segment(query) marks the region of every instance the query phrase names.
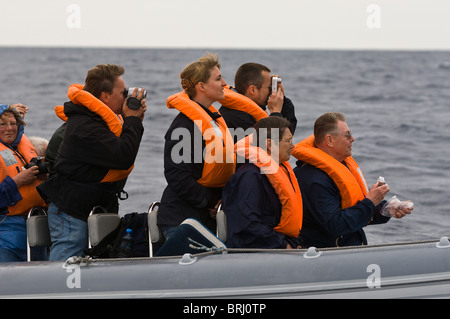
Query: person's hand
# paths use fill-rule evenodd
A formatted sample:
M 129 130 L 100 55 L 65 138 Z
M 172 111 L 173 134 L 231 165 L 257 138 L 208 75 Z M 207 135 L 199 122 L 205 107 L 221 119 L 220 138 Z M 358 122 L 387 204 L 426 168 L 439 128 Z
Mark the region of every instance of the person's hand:
M 396 219 L 402 218 L 411 213 L 414 208 L 414 205 L 410 200 L 406 201 L 399 201 L 397 197 L 393 196 L 386 204 L 383 208 L 381 214 L 384 216 L 398 218 Z
M 380 185 L 379 183 L 375 183 L 377 184 L 374 184 L 369 192 L 366 197 L 372 201 L 375 206 L 379 205 L 383 200 L 385 196 L 390 190 L 390 189 L 387 184 L 384 184 Z
M 23 170 L 15 176 L 12 178 L 16 184 L 18 188 L 24 185 L 27 185 L 33 183 L 37 178 L 38 173 L 39 175 L 39 170 L 37 166 L 33 166 L 29 168 L 24 170 Z
M 122 109 L 122 113 L 123 117 L 134 116 L 138 117 L 143 121 L 147 108 L 146 103 L 146 99 L 142 99 L 143 94 L 144 90 L 142 88 L 139 93 L 140 94 L 137 94 L 138 88 L 136 87 L 133 92 L 131 96 L 132 97 L 137 98 L 141 103 L 141 107 L 137 110 L 130 109 L 127 105 L 127 99 L 125 99 Z
M 411 205 L 407 205 L 412 201 L 406 201 L 404 202 L 400 202 L 403 204 L 396 207 L 392 207 L 390 211 L 391 216 L 398 219 L 405 217 L 407 215 L 411 214 L 414 207 Z
M 270 113 L 281 113 L 281 112 L 283 106 L 284 96 L 284 88 L 282 83 L 280 83 L 276 92 L 272 91 L 267 104 L 267 108 L 269 109 Z
M 29 109 L 28 107 L 20 103 L 16 103 L 18 104 L 13 104 L 12 107 L 16 109 L 22 117 L 23 119 L 25 116 L 25 115 Z
M 208 212 L 211 218 L 215 220 L 217 215 L 218 209 L 222 202 L 220 199 L 215 205 L 213 208 L 208 208 Z

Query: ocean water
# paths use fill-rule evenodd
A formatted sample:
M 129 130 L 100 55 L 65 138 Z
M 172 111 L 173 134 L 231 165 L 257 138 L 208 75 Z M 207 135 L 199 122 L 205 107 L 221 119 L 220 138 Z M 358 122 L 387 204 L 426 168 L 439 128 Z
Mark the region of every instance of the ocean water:
M 165 101 L 168 96 L 181 90 L 179 75 L 184 66 L 209 51 L 220 55 L 224 79 L 232 86 L 235 71 L 241 64 L 251 61 L 265 64 L 282 77 L 286 94 L 295 104 L 298 124 L 294 139 L 295 143 L 310 135 L 316 118 L 327 111 L 339 111 L 344 113 L 356 139 L 352 151 L 371 186 L 380 176 L 384 176 L 391 189 L 387 199 L 395 194 L 401 200 L 412 200 L 416 206 L 413 214 L 399 220 L 392 219 L 388 224 L 365 227 L 370 244 L 429 239 L 450 235 L 450 208 L 449 204 L 450 156 L 450 52 L 321 51 L 220 50 L 110 49 L 14 48 L 0 48 L 0 63 L 1 103 L 23 103 L 30 107 L 26 120 L 26 135 L 50 138 L 54 131 L 62 122 L 55 116 L 53 108 L 67 100 L 67 89 L 71 83 L 83 83 L 88 69 L 100 63 L 114 63 L 123 65 L 126 71 L 124 78 L 127 86 L 140 86 L 149 89 L 148 109 L 144 123 L 145 131 L 134 170 L 130 176 L 125 190 L 129 193 L 129 199 L 120 203 L 120 213 L 145 212 L 152 201 L 159 201 L 166 184 L 163 172 L 164 134 L 177 112 L 166 107 Z

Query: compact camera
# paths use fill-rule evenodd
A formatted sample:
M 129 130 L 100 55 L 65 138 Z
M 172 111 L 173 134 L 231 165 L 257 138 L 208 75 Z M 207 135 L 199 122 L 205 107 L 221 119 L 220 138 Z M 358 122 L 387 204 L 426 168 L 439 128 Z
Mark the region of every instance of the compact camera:
M 43 157 L 33 157 L 30 161 L 30 162 L 23 167 L 26 169 L 28 169 L 34 166 L 37 166 L 39 170 L 39 173 L 43 174 L 47 174 L 50 173 L 51 169 L 51 164 L 47 162 L 44 162 L 44 161 Z
M 130 109 L 137 110 L 141 107 L 141 100 L 140 100 L 135 97 L 131 97 L 132 94 L 135 89 L 135 87 L 130 87 L 124 91 L 124 97 L 127 98 L 127 105 Z M 137 95 L 135 96 L 139 95 L 140 91 L 143 90 L 142 100 L 143 99 L 145 99 L 147 95 L 147 91 L 146 90 L 142 88 L 138 88 Z
M 279 85 L 282 81 L 282 79 L 280 77 L 274 76 L 272 78 L 271 93 L 272 95 L 272 92 L 277 92 L 278 88 L 278 83 Z

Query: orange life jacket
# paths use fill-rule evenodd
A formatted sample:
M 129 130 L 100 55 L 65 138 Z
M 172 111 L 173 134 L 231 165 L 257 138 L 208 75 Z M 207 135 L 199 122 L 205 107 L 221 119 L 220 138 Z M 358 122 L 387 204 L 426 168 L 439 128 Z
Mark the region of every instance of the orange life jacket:
M 112 132 L 118 137 L 122 134 L 122 122 L 120 117 L 116 114 L 107 106 L 105 104 L 90 93 L 83 90 L 83 85 L 79 84 L 72 84 L 68 90 L 68 97 L 75 104 L 84 106 L 91 111 L 101 116 Z M 128 170 L 109 170 L 105 177 L 99 182 L 113 182 L 121 180 L 127 177 L 131 172 L 135 165 L 132 165 Z M 67 118 L 64 114 L 63 110 L 61 111 L 61 106 L 57 106 L 55 109 L 56 114 L 62 119 Z
M 18 152 L 22 155 L 23 159 L 15 152 L 0 142 L 0 168 L 1 166 L 0 180 L 4 180 L 7 176 L 14 177 L 21 171 L 24 165 L 30 162 L 31 159 L 38 156 L 33 146 L 26 136 L 22 134 L 22 138 L 17 146 Z M 36 189 L 37 186 L 42 183 L 42 180 L 36 179 L 33 183 L 19 187 L 19 191 L 22 197 L 22 199 L 12 206 L 8 206 L 9 215 L 22 215 L 27 214 L 32 207 L 41 206 L 46 206 L 45 202 L 39 194 Z M 24 164 L 23 160 L 27 161 Z
M 215 121 L 208 114 L 199 104 L 191 100 L 185 92 L 180 92 L 167 98 L 167 104 L 168 108 L 174 108 L 181 112 L 194 122 L 201 132 L 206 144 L 204 161 L 202 176 L 197 182 L 206 187 L 223 187 L 231 176 L 235 173 L 236 159 L 234 152 L 234 146 L 232 137 L 222 116 Z M 211 105 L 208 109 L 212 112 L 219 112 Z
M 67 117 L 64 112 L 64 107 L 63 105 L 60 105 L 56 106 L 54 110 L 55 110 L 56 115 L 62 120 L 65 122 L 67 121 Z
M 255 120 L 258 121 L 261 119 L 270 116 L 263 109 L 252 100 L 244 95 L 241 94 L 231 89 L 229 85 L 224 88 L 225 99 L 218 101 L 220 103 L 224 106 L 231 109 L 238 110 L 242 111 L 251 115 L 252 115 Z
M 291 154 L 296 158 L 320 169 L 326 173 L 335 182 L 340 192 L 342 198 L 341 203 L 342 209 L 354 206 L 359 201 L 364 199 L 368 192 L 368 187 L 365 179 L 357 163 L 351 156 L 344 160 L 345 165 L 315 146 L 313 135 L 296 144 Z
M 276 231 L 292 237 L 297 237 L 302 227 L 303 215 L 303 210 L 301 192 L 295 175 L 288 161 L 283 162 L 279 166 L 265 151 L 258 147 L 251 145 L 253 140 L 253 133 L 245 138 L 237 142 L 235 146 L 235 150 L 237 154 L 244 157 L 260 168 L 262 174 L 265 174 L 277 194 L 282 206 L 281 218 L 279 224 L 273 229 Z M 280 166 L 284 166 L 287 170 L 280 168 Z

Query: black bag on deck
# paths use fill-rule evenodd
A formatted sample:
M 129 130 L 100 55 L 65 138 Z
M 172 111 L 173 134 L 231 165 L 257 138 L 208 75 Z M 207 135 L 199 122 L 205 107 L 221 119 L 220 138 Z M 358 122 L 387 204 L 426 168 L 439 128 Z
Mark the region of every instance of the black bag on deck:
M 115 258 L 119 257 L 123 258 L 130 257 L 148 257 L 149 255 L 148 220 L 147 219 L 148 213 L 129 213 L 122 217 L 120 222 L 117 228 L 103 239 L 98 245 L 85 251 L 85 254 L 97 258 Z M 126 233 L 127 229 L 131 229 L 132 240 L 131 251 L 120 249 L 124 241 L 123 238 Z

